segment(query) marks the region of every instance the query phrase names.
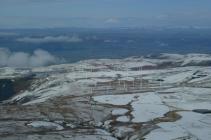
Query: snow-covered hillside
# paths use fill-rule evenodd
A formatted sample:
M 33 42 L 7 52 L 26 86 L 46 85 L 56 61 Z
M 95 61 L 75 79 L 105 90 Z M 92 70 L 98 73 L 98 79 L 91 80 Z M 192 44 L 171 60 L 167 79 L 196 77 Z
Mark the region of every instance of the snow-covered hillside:
M 0 137 L 6 140 L 10 139 L 15 140 L 21 139 L 26 140 L 30 139 L 45 140 L 52 139 L 71 140 L 78 140 L 82 139 L 93 140 L 98 140 L 102 139 L 111 140 L 119 139 L 132 140 L 138 140 L 142 139 L 151 140 L 155 140 L 159 139 L 166 140 L 170 140 L 175 139 L 180 140 L 184 140 L 188 139 L 193 140 L 207 140 L 211 139 L 211 61 L 211 55 L 203 54 L 189 54 L 185 55 L 173 54 L 164 54 L 154 57 L 150 56 L 146 57 L 134 57 L 123 59 L 109 59 L 87 60 L 69 64 L 64 64 L 45 67 L 27 68 L 0 68 L 0 80 L 6 79 L 10 79 L 13 83 L 16 94 L 9 99 L 2 102 L 0 106 Z M 17 89 L 16 84 L 24 86 Z

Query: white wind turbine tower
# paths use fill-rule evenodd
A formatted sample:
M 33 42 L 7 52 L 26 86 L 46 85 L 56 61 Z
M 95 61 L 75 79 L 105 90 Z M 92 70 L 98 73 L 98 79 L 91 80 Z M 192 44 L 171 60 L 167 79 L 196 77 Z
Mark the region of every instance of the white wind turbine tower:
M 121 86 L 121 77 L 123 76 L 120 76 L 118 81 L 118 85 Z M 117 71 L 120 71 L 120 65 L 118 69 L 117 67 Z M 121 75 L 121 74 L 120 73 L 120 75 Z
M 123 81 L 123 88 L 126 92 L 126 78 L 124 76 Z M 128 76 L 127 73 L 128 73 L 128 69 L 126 69 L 126 76 Z
M 92 103 L 92 99 L 94 96 L 93 87 L 91 87 L 90 92 L 89 100 L 90 108 L 90 112 L 91 110 L 90 115 L 90 116 L 93 121 L 93 123 L 95 123 L 94 114 L 94 110 L 93 105 L 95 104 Z
M 82 63 L 79 68 L 79 72 L 80 72 L 83 77 L 84 75 L 84 71 Z
M 126 84 L 125 80 L 123 80 L 124 82 L 123 86 L 125 91 L 126 91 Z
M 94 83 L 94 89 L 93 86 L 92 88 L 91 86 L 90 93 L 89 105 L 90 103 L 91 116 L 90 114 L 92 121 L 93 119 L 93 123 L 95 123 L 94 112 L 94 107 L 93 109 L 94 105 L 92 102 L 95 102 L 92 100 L 94 96 L 94 91 L 93 91 L 97 86 L 97 81 Z M 86 75 L 86 80 L 88 78 L 87 71 L 85 71 Z M 93 69 L 91 65 L 91 72 L 93 72 Z
M 107 87 L 106 91 L 107 89 L 106 93 L 107 91 L 107 94 L 112 93 L 112 81 L 109 81 L 109 83 Z M 109 89 L 110 87 L 110 91 Z
M 158 77 L 159 87 L 160 91 L 162 86 L 162 80 L 163 82 L 161 75 L 163 73 L 159 73 Z
M 160 79 L 159 77 L 160 81 L 160 83 L 159 84 L 161 90 L 162 84 L 162 80 L 160 75 Z
M 130 75 L 129 71 L 129 68 L 127 66 L 126 72 L 127 70 L 127 77 L 128 79 Z M 126 81 L 125 79 L 124 83 L 126 87 L 126 89 L 127 91 L 129 86 L 125 84 L 127 83 L 125 83 Z
M 118 83 L 119 86 L 121 86 L 121 78 L 119 78 Z
M 94 67 L 92 63 L 90 70 L 91 68 L 91 72 L 94 72 L 93 68 L 94 70 Z
M 140 88 L 144 87 L 143 86 L 142 73 L 142 64 L 139 69 L 140 73 Z
M 162 76 L 162 72 L 159 76 L 160 81 L 159 86 L 160 84 L 160 90 L 162 86 L 162 82 L 163 80 L 161 74 Z
M 85 69 L 84 71 L 86 76 L 86 80 L 88 77 L 88 73 Z
M 120 69 L 120 66 L 118 65 L 116 65 L 115 70 L 117 73 L 115 74 L 119 75 L 117 78 L 117 84 L 119 84 L 115 86 L 119 86 L 118 87 L 121 91 L 121 75 L 122 77 L 121 73 L 118 73 Z
M 84 67 L 85 76 L 86 80 L 88 78 L 88 74 L 86 69 Z M 87 66 L 87 65 L 86 64 L 86 66 Z

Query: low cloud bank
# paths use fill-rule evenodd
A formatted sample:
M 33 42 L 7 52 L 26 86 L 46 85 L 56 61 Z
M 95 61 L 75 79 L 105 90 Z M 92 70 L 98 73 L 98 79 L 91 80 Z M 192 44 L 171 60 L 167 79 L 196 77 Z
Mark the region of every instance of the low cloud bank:
M 2 48 L 0 48 L 0 67 L 36 67 L 49 65 L 58 63 L 61 61 L 58 58 L 52 55 L 48 52 L 40 49 L 36 50 L 31 54 L 23 52 L 11 52 L 10 50 Z
M 112 24 L 120 22 L 119 21 L 119 19 L 115 18 L 110 18 L 106 20 L 105 23 L 111 23 L 109 24 L 113 23 Z
M 41 38 L 29 37 L 19 38 L 16 40 L 20 42 L 33 43 L 48 43 L 52 42 L 53 43 L 66 42 L 71 43 L 82 42 L 83 40 L 83 39 L 77 36 L 46 36 Z
M 0 32 L 0 37 L 9 36 L 17 36 L 19 34 L 12 32 Z

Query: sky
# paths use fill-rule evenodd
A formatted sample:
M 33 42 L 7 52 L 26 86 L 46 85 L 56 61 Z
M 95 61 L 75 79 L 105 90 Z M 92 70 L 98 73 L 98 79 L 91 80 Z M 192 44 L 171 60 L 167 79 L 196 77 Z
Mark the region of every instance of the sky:
M 208 27 L 211 26 L 211 0 L 0 0 L 0 28 L 46 28 L 69 27 L 89 27 L 93 28 L 114 27 L 135 27 L 158 26 L 171 26 L 175 27 L 186 26 Z

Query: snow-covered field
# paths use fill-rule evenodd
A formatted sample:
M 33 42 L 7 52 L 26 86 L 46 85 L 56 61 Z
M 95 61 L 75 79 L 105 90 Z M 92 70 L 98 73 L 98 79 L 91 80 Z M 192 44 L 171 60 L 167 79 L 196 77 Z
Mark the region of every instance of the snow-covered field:
M 182 55 L 176 54 L 163 54 L 155 58 L 134 57 L 125 59 L 106 59 L 81 61 L 73 64 L 65 64 L 46 67 L 34 68 L 0 68 L 0 79 L 15 79 L 33 75 L 27 88 L 21 90 L 15 95 L 8 100 L 2 102 L 0 116 L 0 138 L 2 135 L 6 139 L 18 139 L 21 137 L 24 139 L 73 139 L 106 139 L 110 140 L 117 139 L 126 139 L 133 140 L 137 139 L 156 140 L 211 140 L 211 134 L 211 59 L 211 55 L 195 54 Z M 14 132 L 13 126 L 19 130 Z M 24 85 L 27 81 L 22 81 Z

